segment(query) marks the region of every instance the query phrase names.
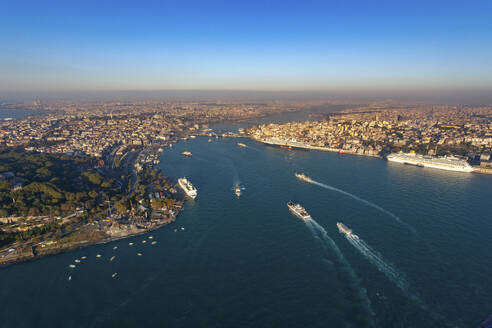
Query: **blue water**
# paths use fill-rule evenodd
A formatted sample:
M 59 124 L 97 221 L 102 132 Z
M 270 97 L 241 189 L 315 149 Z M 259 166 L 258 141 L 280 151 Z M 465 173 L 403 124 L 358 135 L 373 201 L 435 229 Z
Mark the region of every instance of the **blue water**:
M 244 140 L 248 148 L 237 147 L 238 140 L 198 138 L 179 143 L 161 153 L 161 169 L 175 179 L 186 175 L 197 186 L 199 194 L 196 200 L 187 202 L 175 223 L 148 234 L 102 245 L 98 245 L 0 270 L 0 327 L 354 327 L 474 327 L 492 312 L 492 270 L 490 202 L 492 198 L 492 176 L 446 172 L 389 163 L 380 159 L 313 151 L 287 151 Z M 288 200 L 299 201 L 310 213 L 316 222 L 306 223 L 292 216 L 285 205 Z M 352 242 L 339 233 L 335 224 L 341 220 L 359 236 L 359 242 Z M 303 171 L 319 184 L 300 182 L 293 176 L 296 171 Z M 85 255 L 89 258 L 74 270 L 67 267 L 74 259 Z M 244 186 L 243 195 L 237 200 L 233 188 L 237 182 Z M 150 235 L 157 241 L 157 245 L 140 243 Z M 193 152 L 193 158 L 183 157 L 180 153 L 185 150 Z
M 37 111 L 25 109 L 0 109 L 0 120 L 2 120 L 6 118 L 22 118 L 26 117 L 30 115 L 41 115 L 47 113 L 47 111 L 43 111 L 37 110 Z

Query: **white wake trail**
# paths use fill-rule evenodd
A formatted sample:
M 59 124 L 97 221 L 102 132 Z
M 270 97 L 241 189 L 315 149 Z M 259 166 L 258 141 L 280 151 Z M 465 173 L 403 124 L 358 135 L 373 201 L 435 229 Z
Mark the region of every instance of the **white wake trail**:
M 313 180 L 311 180 L 310 183 L 314 184 L 323 188 L 337 192 L 352 198 L 358 201 L 374 208 L 380 211 L 381 212 L 386 214 L 393 218 L 399 223 L 414 233 L 416 233 L 416 230 L 412 227 L 406 223 L 401 220 L 398 216 L 387 210 L 373 203 L 359 197 L 355 195 L 345 191 L 332 186 L 327 185 Z
M 362 240 L 354 235 L 353 236 L 345 235 L 346 239 L 370 261 L 378 270 L 384 274 L 403 291 L 406 292 L 408 291 L 408 284 L 399 272 L 390 264 L 386 262 L 378 252 L 374 250 Z
M 368 298 L 366 289 L 360 286 L 359 279 L 351 266 L 345 258 L 343 254 L 337 245 L 322 226 L 318 224 L 315 220 L 311 218 L 311 219 L 304 221 L 306 225 L 310 230 L 314 237 L 320 240 L 325 250 L 331 249 L 334 251 L 336 258 L 339 263 L 348 274 L 352 284 L 355 289 L 357 290 L 358 296 L 369 316 L 370 325 L 374 326 L 374 323 L 372 319 L 375 314 L 372 309 L 370 299 Z
M 361 238 L 354 234 L 350 235 L 345 234 L 346 239 L 362 254 L 366 257 L 371 264 L 372 264 L 399 288 L 400 288 L 405 296 L 419 306 L 423 310 L 430 314 L 433 319 L 440 322 L 443 318 L 429 307 L 417 294 L 412 292 L 408 283 L 404 277 L 395 267 L 384 260 L 381 254 L 373 249 L 365 242 Z

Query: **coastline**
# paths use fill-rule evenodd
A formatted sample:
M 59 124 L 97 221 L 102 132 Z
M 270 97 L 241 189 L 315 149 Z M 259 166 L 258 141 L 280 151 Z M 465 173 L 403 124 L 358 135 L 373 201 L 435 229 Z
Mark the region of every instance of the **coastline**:
M 304 144 L 298 144 L 294 145 L 283 143 L 279 143 L 269 142 L 259 139 L 254 138 L 250 136 L 248 136 L 251 140 L 267 145 L 278 147 L 284 146 L 285 147 L 292 147 L 292 149 L 298 149 L 315 150 L 333 152 L 343 152 L 343 154 L 371 157 L 384 159 L 386 157 L 379 155 L 358 153 L 353 151 L 334 148 L 315 146 L 308 145 Z M 472 173 L 492 175 L 492 169 L 486 169 L 478 167 L 474 167 L 473 171 L 466 173 Z M 439 169 L 438 167 L 434 169 Z
M 30 246 L 31 250 L 30 252 L 21 252 L 18 256 L 5 260 L 0 258 L 0 269 L 16 264 L 35 260 L 50 256 L 68 252 L 74 250 L 94 245 L 99 245 L 140 235 L 157 230 L 174 222 L 175 222 L 181 210 L 184 201 L 178 201 L 176 208 L 177 213 L 172 217 L 170 217 L 162 222 L 149 228 L 141 229 L 137 231 L 133 230 L 125 234 L 113 236 L 107 234 L 104 238 L 96 240 L 84 240 L 77 242 L 72 242 L 58 246 L 38 250 L 38 247 Z
M 343 152 L 343 154 L 357 155 L 362 156 L 380 158 L 384 158 L 383 156 L 375 154 L 368 154 L 360 153 L 348 150 L 333 148 L 317 146 L 313 146 L 305 144 L 297 144 L 293 145 L 293 144 L 280 143 L 268 142 L 260 139 L 256 139 L 250 136 L 249 137 L 250 139 L 254 141 L 268 145 L 281 147 L 280 146 L 296 148 L 298 149 L 315 150 L 333 152 Z

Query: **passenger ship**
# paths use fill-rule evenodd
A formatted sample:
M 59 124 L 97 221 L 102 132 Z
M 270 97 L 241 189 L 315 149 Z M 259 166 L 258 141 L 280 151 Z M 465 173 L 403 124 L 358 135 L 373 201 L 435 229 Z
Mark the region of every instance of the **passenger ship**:
M 474 171 L 473 167 L 464 159 L 453 156 L 433 157 L 433 156 L 414 154 L 416 153 L 394 153 L 387 156 L 388 161 L 400 163 L 422 167 L 427 167 L 440 169 L 445 170 L 463 172 L 470 172 Z
M 296 204 L 290 201 L 287 204 L 288 207 L 291 212 L 295 215 L 303 220 L 309 220 L 312 218 L 311 217 L 307 212 L 300 204 Z
M 182 178 L 178 179 L 178 184 L 183 190 L 186 194 L 188 196 L 194 199 L 197 195 L 197 189 L 184 177 Z

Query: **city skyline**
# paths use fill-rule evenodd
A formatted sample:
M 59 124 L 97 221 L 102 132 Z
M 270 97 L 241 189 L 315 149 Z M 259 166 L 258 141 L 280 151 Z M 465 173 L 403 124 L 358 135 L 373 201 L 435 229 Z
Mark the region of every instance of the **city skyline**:
M 0 57 L 0 94 L 6 96 L 17 93 L 117 90 L 233 90 L 272 91 L 280 90 L 348 92 L 354 90 L 382 90 L 389 92 L 416 90 L 490 90 L 492 86 L 492 58 L 488 55 L 492 49 L 491 22 L 488 16 L 492 5 L 484 0 L 471 4 L 443 1 L 402 3 L 381 2 L 368 4 L 361 1 L 338 3 L 313 2 L 299 3 L 288 1 L 233 3 L 214 1 L 205 3 L 189 2 L 147 2 L 143 4 L 86 2 L 76 4 L 56 1 L 50 6 L 32 1 L 22 2 L 7 1 L 3 4 L 0 16 L 2 53 Z

